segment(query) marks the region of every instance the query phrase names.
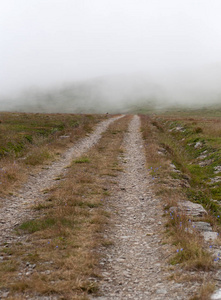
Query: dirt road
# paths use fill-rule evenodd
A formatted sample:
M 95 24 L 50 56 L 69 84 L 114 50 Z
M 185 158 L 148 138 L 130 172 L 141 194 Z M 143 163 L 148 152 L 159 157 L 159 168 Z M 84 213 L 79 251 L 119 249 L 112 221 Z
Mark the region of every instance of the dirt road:
M 140 128 L 140 120 L 138 116 L 134 116 L 129 126 L 128 133 L 125 134 L 124 145 L 124 155 L 121 160 L 121 164 L 124 171 L 118 179 L 118 186 L 107 204 L 107 208 L 112 217 L 112 221 L 106 236 L 114 244 L 104 254 L 101 263 L 103 278 L 101 285 L 101 297 L 91 299 L 98 299 L 102 300 L 111 299 L 140 299 L 157 300 L 188 299 L 197 288 L 197 284 L 187 283 L 180 284 L 168 279 L 171 275 L 167 260 L 171 250 L 168 246 L 162 243 L 162 233 L 164 230 L 164 222 L 162 218 L 163 213 L 162 206 L 152 193 L 150 187 L 152 178 L 148 176 L 143 148 L 143 143 Z
M 14 227 L 29 217 L 33 214 L 31 207 L 38 202 L 44 199 L 44 190 L 49 188 L 55 184 L 55 179 L 63 173 L 65 172 L 65 168 L 70 164 L 73 159 L 78 157 L 82 155 L 94 145 L 98 142 L 101 137 L 101 135 L 108 127 L 111 123 L 123 116 L 118 116 L 113 118 L 106 120 L 100 123 L 92 134 L 82 140 L 64 153 L 63 158 L 49 165 L 42 171 L 36 176 L 30 176 L 29 180 L 19 192 L 15 195 L 9 198 L 4 200 L 2 207 L 0 211 L 0 246 L 6 243 L 15 242 L 15 239 L 20 239 L 13 232 Z
M 117 177 L 111 191 L 111 195 L 103 206 L 110 214 L 110 222 L 104 233 L 105 237 L 112 245 L 107 248 L 101 248 L 97 250 L 101 258 L 100 267 L 102 279 L 97 281 L 100 288 L 99 296 L 90 298 L 94 300 L 125 299 L 162 300 L 189 299 L 198 289 L 201 283 L 184 281 L 180 283 L 170 279 L 173 274 L 168 263 L 168 258 L 171 254 L 171 246 L 163 241 L 164 224 L 162 203 L 153 194 L 151 190 L 152 180 L 148 173 L 146 164 L 142 137 L 140 129 L 140 118 L 136 115 L 132 117 L 127 131 L 124 132 L 123 153 L 119 157 L 119 163 L 122 170 Z M 100 139 L 101 135 L 111 123 L 123 116 L 119 116 L 102 122 L 92 134 L 67 151 L 62 159 L 49 166 L 35 177 L 31 177 L 28 182 L 17 195 L 5 200 L 4 207 L 0 213 L 0 244 L 15 242 L 19 237 L 14 234 L 13 230 L 16 225 L 20 223 L 33 213 L 31 206 L 44 198 L 43 190 L 49 188 L 55 184 L 55 178 L 65 172 L 67 166 L 73 159 L 82 155 Z M 65 299 L 56 294 L 52 296 L 40 296 L 32 299 Z M 116 135 L 112 134 L 113 140 Z

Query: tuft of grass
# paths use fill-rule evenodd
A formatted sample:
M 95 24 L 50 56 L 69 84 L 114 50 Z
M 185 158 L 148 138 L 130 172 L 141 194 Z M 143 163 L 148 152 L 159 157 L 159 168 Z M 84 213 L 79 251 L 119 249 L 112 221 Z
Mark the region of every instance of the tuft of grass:
M 40 149 L 34 148 L 27 156 L 25 160 L 25 163 L 28 165 L 36 166 L 37 165 L 41 165 L 52 158 L 53 158 L 53 156 L 51 152 L 46 148 L 42 148 Z
M 38 231 L 47 229 L 47 228 L 51 227 L 56 224 L 56 219 L 52 218 L 45 218 L 43 219 L 33 220 L 27 221 L 23 223 L 19 226 L 19 229 L 27 233 L 33 233 Z
M 29 288 L 29 284 L 25 282 L 21 281 L 17 282 L 11 285 L 13 286 L 11 287 L 13 291 L 18 292 L 23 292 Z
M 195 133 L 203 133 L 203 129 L 201 127 L 197 127 L 194 129 Z
M 18 268 L 18 262 L 14 261 L 16 260 L 9 259 L 9 260 L 1 262 L 0 268 L 0 272 L 11 272 L 9 273 L 16 271 Z
M 96 294 L 94 293 L 98 292 L 99 288 L 98 290 L 98 286 L 96 282 L 84 281 L 86 282 L 84 282 L 80 285 L 80 289 L 83 291 L 88 293 L 89 294 Z
M 53 204 L 47 204 L 49 203 L 45 204 L 40 203 L 40 204 L 37 205 L 33 208 L 38 211 L 47 209 L 53 206 L 51 205 Z
M 200 290 L 199 294 L 195 296 L 190 298 L 190 300 L 211 300 L 211 296 L 215 290 L 215 284 L 212 282 L 204 282 Z
M 187 269 L 192 270 L 200 270 L 207 271 L 213 269 L 213 258 L 210 252 L 209 252 L 202 247 L 202 238 L 197 231 L 196 231 L 191 227 L 191 223 L 188 218 L 184 215 L 180 215 L 174 212 L 170 213 L 169 220 L 167 225 L 170 229 L 172 234 L 172 239 L 174 244 L 177 248 L 176 250 L 176 254 L 169 260 L 172 265 L 180 264 Z
M 90 159 L 87 157 L 82 157 L 73 161 L 75 162 L 73 163 L 79 164 L 86 163 L 90 163 Z

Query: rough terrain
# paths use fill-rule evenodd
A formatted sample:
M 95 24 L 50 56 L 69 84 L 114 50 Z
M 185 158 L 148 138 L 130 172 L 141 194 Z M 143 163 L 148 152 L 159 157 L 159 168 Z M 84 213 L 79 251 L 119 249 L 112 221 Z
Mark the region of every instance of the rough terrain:
M 14 227 L 19 224 L 23 221 L 29 216 L 31 217 L 32 211 L 31 207 L 44 198 L 44 190 L 49 188 L 54 185 L 58 176 L 61 176 L 62 172 L 65 172 L 65 168 L 71 163 L 72 159 L 76 158 L 82 155 L 100 139 L 101 135 L 107 128 L 111 123 L 123 116 L 118 116 L 104 121 L 98 125 L 94 132 L 66 151 L 63 156 L 59 161 L 56 161 L 52 164 L 47 166 L 39 173 L 30 177 L 27 183 L 17 194 L 7 199 L 3 199 L 3 207 L 0 212 L 0 245 L 7 243 L 14 242 L 15 238 L 19 239 L 13 232 Z
M 95 300 L 116 299 L 135 299 L 161 300 L 165 299 L 178 300 L 191 299 L 198 291 L 203 281 L 195 281 L 184 280 L 179 282 L 173 275 L 175 268 L 169 265 L 168 260 L 176 251 L 171 245 L 165 242 L 165 226 L 166 218 L 163 218 L 163 207 L 160 201 L 152 192 L 151 187 L 154 183 L 153 177 L 148 174 L 142 137 L 140 129 L 140 118 L 135 115 L 129 125 L 128 131 L 125 132 L 124 142 L 119 157 L 119 170 L 122 170 L 117 177 L 113 177 L 113 183 L 110 196 L 105 199 L 104 209 L 110 213 L 110 223 L 105 227 L 104 238 L 110 243 L 110 247 L 102 246 L 97 250 L 100 257 L 100 267 L 102 279 L 93 278 L 99 286 L 98 296 L 90 298 Z M 120 116 L 106 120 L 98 125 L 95 131 L 68 150 L 61 159 L 47 166 L 37 175 L 33 174 L 29 179 L 27 183 L 16 195 L 4 200 L 0 214 L 0 245 L 13 243 L 21 237 L 16 236 L 13 229 L 29 217 L 33 217 L 33 206 L 47 197 L 43 192 L 56 184 L 56 179 L 64 177 L 67 167 L 72 160 L 86 153 L 92 146 L 98 142 L 102 134 L 110 124 L 121 117 Z M 203 277 L 205 272 L 188 272 L 181 269 L 189 279 L 195 276 Z M 63 299 L 56 295 L 51 296 L 38 296 L 28 299 Z
M 106 238 L 112 242 L 114 245 L 107 249 L 103 256 L 101 263 L 103 279 L 101 286 L 101 295 L 97 299 L 103 300 L 108 299 L 146 299 L 150 300 L 171 299 L 188 299 L 195 292 L 199 285 L 198 283 L 177 283 L 168 279 L 172 272 L 169 268 L 167 260 L 171 250 L 168 245 L 163 245 L 162 240 L 162 234 L 164 226 L 162 206 L 152 193 L 150 188 L 151 180 L 147 173 L 145 158 L 143 151 L 143 145 L 140 130 L 140 121 L 138 116 L 135 116 L 130 124 L 128 133 L 126 133 L 124 143 L 124 155 L 121 162 L 124 171 L 118 180 L 119 191 L 113 191 L 112 196 L 107 204 L 107 208 L 110 212 L 112 217 L 112 222 L 106 233 Z

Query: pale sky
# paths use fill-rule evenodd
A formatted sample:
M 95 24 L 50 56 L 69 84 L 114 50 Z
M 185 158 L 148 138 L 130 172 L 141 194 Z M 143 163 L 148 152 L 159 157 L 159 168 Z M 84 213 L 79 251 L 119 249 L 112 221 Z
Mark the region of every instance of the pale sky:
M 45 87 L 46 86 L 106 75 L 119 74 L 128 74 L 140 72 L 169 74 L 175 70 L 200 68 L 206 66 L 221 65 L 221 0 L 215 0 L 62 0 L 0 0 L 0 94 L 12 92 L 33 86 Z

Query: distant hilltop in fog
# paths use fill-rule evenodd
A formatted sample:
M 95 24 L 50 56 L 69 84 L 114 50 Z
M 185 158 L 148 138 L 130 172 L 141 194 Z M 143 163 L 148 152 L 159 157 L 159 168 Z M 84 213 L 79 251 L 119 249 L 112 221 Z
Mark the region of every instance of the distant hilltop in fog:
M 122 75 L 97 78 L 96 79 L 72 83 L 67 84 L 60 88 L 56 87 L 48 89 L 30 89 L 23 92 L 18 96 L 1 98 L 1 110 L 11 111 L 40 112 L 54 113 L 58 112 L 67 113 L 125 113 L 134 111 L 147 110 L 163 110 L 174 106 L 178 107 L 191 108 L 208 107 L 215 104 L 221 104 L 221 87 L 220 83 L 221 73 L 221 68 L 210 68 L 209 72 L 186 72 L 181 72 L 173 76 L 167 76 L 167 74 L 163 74 L 152 76 L 148 76 L 143 74 L 127 75 Z

